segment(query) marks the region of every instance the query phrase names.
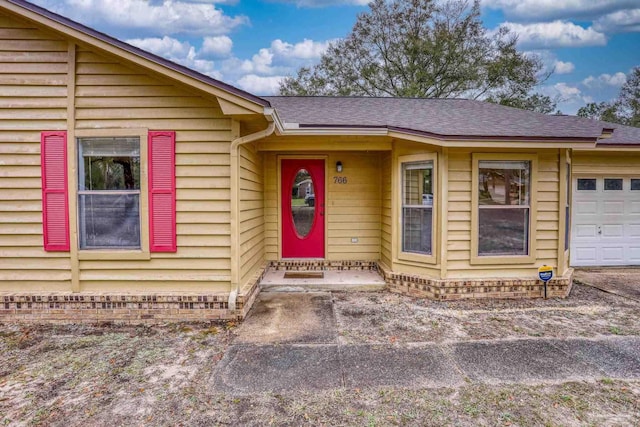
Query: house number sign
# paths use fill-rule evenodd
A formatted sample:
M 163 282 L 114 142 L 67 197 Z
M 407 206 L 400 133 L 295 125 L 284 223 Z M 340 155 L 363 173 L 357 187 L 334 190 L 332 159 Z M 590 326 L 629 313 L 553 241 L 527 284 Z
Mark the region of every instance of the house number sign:
M 334 181 L 334 184 L 347 184 L 347 177 L 343 176 L 335 176 L 333 177 Z

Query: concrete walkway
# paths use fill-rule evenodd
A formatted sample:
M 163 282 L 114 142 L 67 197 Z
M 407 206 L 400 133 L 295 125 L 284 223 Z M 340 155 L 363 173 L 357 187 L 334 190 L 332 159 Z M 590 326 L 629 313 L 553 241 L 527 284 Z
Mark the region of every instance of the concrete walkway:
M 316 390 L 336 388 L 393 387 L 423 388 L 456 387 L 472 382 L 485 383 L 521 383 L 530 384 L 579 380 L 596 380 L 602 378 L 640 379 L 640 337 L 609 337 L 594 339 L 530 339 L 427 343 L 416 343 L 401 345 L 341 345 L 338 335 L 330 293 L 262 293 L 250 316 L 238 329 L 238 337 L 222 359 L 211 378 L 211 388 L 216 391 L 237 394 L 269 391 Z

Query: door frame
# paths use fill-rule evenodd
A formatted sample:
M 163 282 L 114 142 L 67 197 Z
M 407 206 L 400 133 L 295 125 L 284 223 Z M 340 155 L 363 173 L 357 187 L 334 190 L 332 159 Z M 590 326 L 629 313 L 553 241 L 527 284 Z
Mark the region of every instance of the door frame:
M 324 229 L 324 258 L 304 258 L 305 260 L 322 259 L 328 259 L 328 197 L 328 161 L 329 155 L 311 154 L 302 154 L 298 155 L 292 154 L 280 154 L 276 156 L 277 168 L 277 210 L 278 256 L 280 260 L 284 259 L 282 255 L 282 250 L 283 246 L 282 239 L 282 233 L 283 229 L 282 220 L 282 187 L 281 164 L 283 159 L 305 159 L 324 160 L 325 167 L 324 174 L 324 198 L 325 202 Z

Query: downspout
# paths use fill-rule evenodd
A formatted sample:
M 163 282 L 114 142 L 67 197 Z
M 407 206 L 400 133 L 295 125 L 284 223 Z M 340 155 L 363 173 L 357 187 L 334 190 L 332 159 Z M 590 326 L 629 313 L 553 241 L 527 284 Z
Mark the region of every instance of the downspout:
M 241 185 L 240 170 L 240 161 L 239 150 L 241 145 L 252 142 L 270 135 L 273 133 L 276 127 L 276 121 L 273 108 L 265 107 L 264 114 L 269 123 L 266 129 L 234 139 L 231 143 L 230 150 L 230 182 L 231 190 L 230 199 L 231 203 L 230 207 L 231 261 L 231 287 L 228 303 L 228 310 L 235 310 L 237 298 L 240 292 L 241 282 L 240 269 L 241 271 L 240 234 L 240 189 Z

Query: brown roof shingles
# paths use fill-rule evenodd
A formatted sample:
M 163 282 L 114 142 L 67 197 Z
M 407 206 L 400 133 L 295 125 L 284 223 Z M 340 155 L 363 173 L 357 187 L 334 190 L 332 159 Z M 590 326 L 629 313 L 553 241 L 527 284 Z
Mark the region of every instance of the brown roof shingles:
M 600 136 L 605 125 L 601 122 L 570 116 L 552 116 L 480 101 L 460 99 L 434 99 L 366 97 L 265 97 L 277 110 L 283 122 L 296 123 L 301 127 L 373 127 L 408 130 L 446 137 L 477 137 L 556 138 L 595 139 Z

